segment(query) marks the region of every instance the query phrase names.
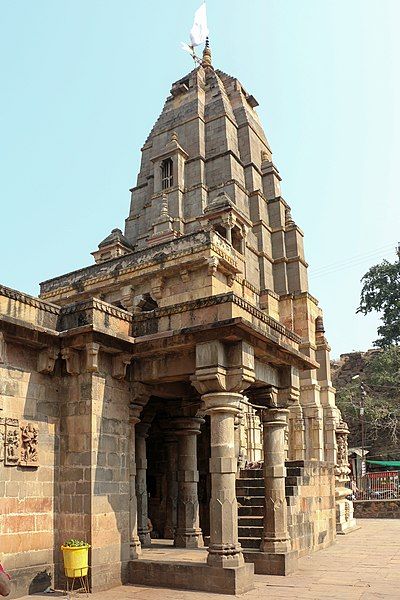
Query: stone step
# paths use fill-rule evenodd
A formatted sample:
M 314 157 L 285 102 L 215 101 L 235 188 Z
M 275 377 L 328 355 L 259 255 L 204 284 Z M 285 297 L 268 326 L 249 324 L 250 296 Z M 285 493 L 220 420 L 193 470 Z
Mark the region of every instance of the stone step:
M 239 519 L 243 516 L 263 516 L 264 512 L 264 507 L 262 506 L 256 506 L 249 505 L 245 506 L 239 506 L 238 509 Z
M 264 487 L 264 479 L 262 478 L 241 478 L 236 480 L 236 487 L 241 486 L 260 487 Z
M 239 541 L 243 549 L 244 548 L 252 548 L 259 549 L 260 547 L 261 541 L 261 537 L 259 538 L 239 537 Z
M 238 486 L 236 490 L 236 493 L 237 497 L 253 497 L 258 496 L 256 497 L 264 496 L 265 492 L 263 487 Z
M 301 485 L 302 481 L 302 478 L 299 476 L 287 476 L 285 479 L 285 486 L 288 487 L 297 486 Z
M 263 530 L 263 526 L 243 526 L 239 525 L 238 530 L 239 539 L 242 538 L 254 538 L 261 539 L 262 534 Z
M 237 501 L 239 505 L 246 506 L 252 505 L 253 506 L 263 506 L 263 500 L 264 500 L 263 496 L 237 496 Z
M 239 527 L 247 527 L 251 526 L 262 527 L 263 525 L 263 516 L 261 515 L 239 515 L 238 519 Z
M 298 477 L 303 475 L 304 469 L 300 467 L 293 467 L 289 466 L 288 468 L 287 466 L 287 476 L 296 476 Z
M 262 478 L 263 476 L 263 469 L 259 468 L 255 469 L 244 469 L 240 471 L 240 478 Z

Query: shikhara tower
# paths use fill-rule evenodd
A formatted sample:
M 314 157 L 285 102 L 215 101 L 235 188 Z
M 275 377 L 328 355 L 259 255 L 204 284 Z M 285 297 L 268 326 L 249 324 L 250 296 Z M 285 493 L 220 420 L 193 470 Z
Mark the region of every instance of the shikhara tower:
M 91 588 L 102 589 L 125 581 L 151 583 L 155 566 L 141 549 L 151 544 L 148 516 L 158 536 L 173 539 L 176 547 L 198 548 L 207 543 L 209 553 L 199 552 L 199 564 L 190 562 L 183 567 L 157 561 L 156 584 L 237 593 L 251 589 L 253 564 L 257 573 L 288 573 L 295 569 L 298 556 L 332 543 L 337 530 L 342 533 L 354 527 L 351 502 L 346 499 L 347 462 L 346 425 L 341 421 L 330 376 L 329 351 L 318 301 L 308 291 L 307 263 L 304 256 L 303 235 L 281 193 L 281 179 L 255 109 L 258 103 L 237 79 L 213 68 L 210 47 L 206 46 L 201 65 L 172 85 L 170 96 L 143 147 L 141 165 L 124 231 L 115 228 L 93 253 L 96 264 L 42 283 L 40 300 L 0 287 L 0 381 L 11 391 L 1 406 L 0 434 L 18 430 L 20 420 L 29 420 L 37 428 L 40 463 L 25 473 L 32 494 L 46 484 L 49 503 L 44 512 L 54 515 L 36 563 L 30 563 L 21 577 L 21 594 L 34 569 L 60 570 L 52 549 L 69 537 L 84 537 L 91 542 Z M 19 481 L 15 470 L 3 460 L 0 465 L 10 481 Z M 240 465 L 262 458 L 265 467 L 239 471 Z M 3 552 L 13 558 L 12 540 L 5 536 Z M 12 385 L 16 378 L 25 384 Z

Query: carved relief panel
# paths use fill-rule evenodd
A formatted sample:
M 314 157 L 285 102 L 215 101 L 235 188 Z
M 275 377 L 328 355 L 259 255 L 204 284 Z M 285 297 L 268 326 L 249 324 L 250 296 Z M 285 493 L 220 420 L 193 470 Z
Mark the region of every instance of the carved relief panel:
M 31 422 L 25 422 L 19 423 L 18 419 L 0 417 L 0 462 L 4 462 L 4 465 L 9 466 L 34 467 L 39 467 L 38 439 L 38 426 Z
M 35 467 L 39 466 L 38 455 L 38 426 L 30 422 L 21 424 L 21 439 L 20 458 L 19 462 L 20 466 Z
M 19 461 L 20 443 L 20 439 L 18 421 L 17 419 L 6 418 L 5 423 L 5 437 L 4 460 L 5 465 L 13 466 L 17 465 Z

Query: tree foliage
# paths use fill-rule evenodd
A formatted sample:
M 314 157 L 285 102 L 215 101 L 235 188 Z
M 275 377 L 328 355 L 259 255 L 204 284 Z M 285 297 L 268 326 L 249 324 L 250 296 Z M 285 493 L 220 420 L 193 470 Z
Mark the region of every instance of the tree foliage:
M 395 458 L 400 457 L 400 347 L 393 345 L 377 353 L 366 364 L 361 378 L 367 393 L 364 400 L 365 414 L 366 447 L 370 452 L 370 456 L 389 455 Z M 361 446 L 361 429 L 360 412 L 361 398 L 360 379 L 346 384 L 337 390 L 337 404 L 341 411 L 344 419 L 348 424 L 351 432 L 350 445 L 355 446 Z
M 381 263 L 370 268 L 361 280 L 363 284 L 358 312 L 365 314 L 376 311 L 381 313 L 381 318 L 383 323 L 378 329 L 379 338 L 374 343 L 377 347 L 385 348 L 392 345 L 400 345 L 400 245 L 397 254 L 397 259 L 393 264 L 386 260 Z

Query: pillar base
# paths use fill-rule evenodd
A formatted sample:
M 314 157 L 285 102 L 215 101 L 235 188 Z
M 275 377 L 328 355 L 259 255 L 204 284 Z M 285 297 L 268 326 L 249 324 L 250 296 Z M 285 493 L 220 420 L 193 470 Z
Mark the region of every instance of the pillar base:
M 254 566 L 250 564 L 245 564 L 239 567 L 227 568 L 211 567 L 204 563 L 188 562 L 159 561 L 143 559 L 137 561 L 131 561 L 129 567 L 129 582 L 133 584 L 162 587 L 175 589 L 192 590 L 223 594 L 238 595 L 254 589 Z
M 130 559 L 133 560 L 138 559 L 141 555 L 142 553 L 141 548 L 141 544 L 139 540 L 135 540 L 130 542 Z
M 139 533 L 139 538 L 142 549 L 144 547 L 150 547 L 151 545 L 151 539 L 149 531 L 148 533 Z
M 254 563 L 254 572 L 257 574 L 276 575 L 285 576 L 294 573 L 298 567 L 298 555 L 297 551 L 291 551 L 287 553 L 281 553 L 273 554 L 254 550 L 254 551 L 246 549 L 243 552 L 246 563 Z
M 201 529 L 199 533 L 195 532 L 175 533 L 174 546 L 180 548 L 200 548 L 204 547 L 204 543 L 201 531 Z
M 243 566 L 245 562 L 244 559 L 243 554 L 240 548 L 237 551 L 236 549 L 227 550 L 223 553 L 215 552 L 211 551 L 209 546 L 209 553 L 207 559 L 207 564 L 212 567 L 223 568 L 237 568 Z
M 163 537 L 165 539 L 174 539 L 175 537 L 175 528 L 167 526 L 164 528 Z

